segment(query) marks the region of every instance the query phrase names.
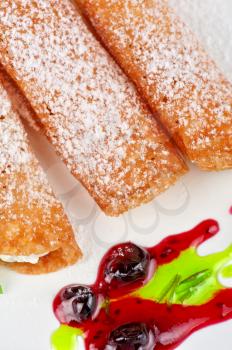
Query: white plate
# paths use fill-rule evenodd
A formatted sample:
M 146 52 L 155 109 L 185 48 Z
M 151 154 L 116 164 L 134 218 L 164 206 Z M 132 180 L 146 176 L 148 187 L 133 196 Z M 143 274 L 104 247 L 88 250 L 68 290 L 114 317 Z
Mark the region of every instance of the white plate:
M 60 288 L 67 284 L 75 282 L 84 283 L 90 283 L 94 281 L 100 259 L 109 246 L 123 240 L 130 240 L 145 246 L 152 246 L 169 234 L 181 232 L 194 226 L 205 218 L 216 218 L 221 224 L 221 233 L 201 247 L 200 254 L 206 254 L 223 249 L 232 241 L 231 235 L 232 217 L 228 213 L 229 208 L 232 204 L 232 170 L 219 173 L 204 173 L 191 166 L 190 172 L 176 185 L 156 200 L 119 218 L 108 218 L 101 213 L 87 193 L 72 177 L 53 153 L 51 149 L 43 139 L 30 131 L 32 141 L 57 195 L 62 201 L 69 216 L 77 230 L 78 240 L 85 254 L 85 259 L 77 265 L 56 273 L 42 276 L 23 276 L 2 268 L 0 274 L 0 282 L 4 287 L 5 294 L 0 297 L 0 350 L 50 350 L 50 334 L 59 326 L 52 312 L 52 302 L 53 298 Z M 178 9 L 178 13 L 185 17 L 211 54 L 228 77 L 232 80 L 232 0 L 170 0 Z M 181 350 L 209 349 L 214 350 L 232 350 L 232 320 L 222 324 L 207 328 L 198 332 L 193 335 L 178 348 Z

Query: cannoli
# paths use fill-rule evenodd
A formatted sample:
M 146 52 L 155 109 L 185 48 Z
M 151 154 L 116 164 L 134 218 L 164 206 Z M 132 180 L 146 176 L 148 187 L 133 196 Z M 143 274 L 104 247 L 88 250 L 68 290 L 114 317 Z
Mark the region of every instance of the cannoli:
M 28 0 L 6 0 L 0 3 L 0 59 L 6 71 L 17 84 L 33 108 L 44 132 L 73 174 L 86 188 L 106 214 L 116 216 L 127 210 L 150 200 L 173 184 L 187 169 L 182 159 L 140 98 L 132 84 L 105 50 L 96 39 L 77 10 L 76 6 L 69 0 L 43 0 L 35 2 Z
M 223 75 L 212 60 L 201 46 L 195 36 L 169 6 L 166 0 L 140 0 L 136 1 L 130 0 L 76 0 L 92 23 L 102 41 L 108 48 L 114 57 L 138 88 L 149 104 L 152 110 L 156 112 L 162 123 L 188 158 L 201 168 L 207 170 L 220 170 L 232 167 L 232 85 Z
M 74 234 L 61 205 L 55 198 L 44 174 L 29 146 L 25 132 L 17 114 L 12 108 L 11 102 L 0 80 L 0 259 L 1 263 L 22 273 L 38 274 L 50 272 L 75 263 L 81 255 L 80 251 L 74 238 Z

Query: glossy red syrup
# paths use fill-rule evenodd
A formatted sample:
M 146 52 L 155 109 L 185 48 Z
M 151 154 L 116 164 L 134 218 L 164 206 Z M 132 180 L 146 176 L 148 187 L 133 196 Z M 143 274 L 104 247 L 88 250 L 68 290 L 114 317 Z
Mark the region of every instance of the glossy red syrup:
M 147 328 L 153 332 L 154 338 L 153 346 L 148 349 L 165 350 L 174 349 L 188 337 L 192 333 L 204 327 L 232 318 L 232 289 L 224 289 L 219 292 L 208 302 L 204 304 L 196 306 L 186 306 L 174 304 L 170 305 L 127 295 L 144 284 L 142 280 L 126 285 L 118 284 L 114 281 L 112 285 L 106 283 L 104 273 L 105 267 L 110 260 L 115 247 L 112 247 L 104 257 L 100 265 L 96 282 L 91 286 L 96 295 L 101 295 L 106 300 L 110 300 L 109 304 L 105 307 L 100 309 L 94 317 L 82 323 L 70 322 L 69 326 L 76 327 L 83 330 L 84 334 L 86 349 L 97 349 L 101 350 L 105 349 L 112 331 L 125 324 L 133 322 L 140 322 L 146 324 Z M 168 237 L 155 246 L 147 249 L 152 259 L 154 259 L 157 266 L 165 264 L 177 258 L 181 252 L 185 250 L 189 247 L 196 247 L 203 242 L 212 237 L 218 232 L 219 228 L 218 223 L 213 220 L 206 220 L 190 231 Z M 54 300 L 54 312 L 61 323 L 60 315 L 57 311 L 62 300 L 59 293 Z

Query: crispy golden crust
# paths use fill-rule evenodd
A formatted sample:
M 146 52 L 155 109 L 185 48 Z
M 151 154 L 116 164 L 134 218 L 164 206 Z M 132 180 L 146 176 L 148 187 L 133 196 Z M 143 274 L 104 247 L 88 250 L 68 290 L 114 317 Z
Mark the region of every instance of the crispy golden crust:
M 44 257 L 37 265 L 23 264 L 4 264 L 7 266 L 22 272 L 29 273 L 40 273 L 54 271 L 73 263 L 79 258 L 80 252 L 75 241 L 72 229 L 61 205 L 55 198 L 44 174 L 29 146 L 25 132 L 17 114 L 13 109 L 8 95 L 6 91 L 0 83 L 0 98 L 1 102 L 0 107 L 0 255 L 21 256 L 28 256 L 34 254 L 40 255 L 51 252 L 48 257 Z
M 19 263 L 1 263 L 6 266 L 23 273 L 38 274 L 52 272 L 73 264 L 81 257 L 81 253 L 75 241 L 71 227 L 60 205 L 55 201 L 47 207 L 46 202 L 42 208 L 36 199 L 35 203 L 28 205 L 31 200 L 31 192 L 25 193 L 25 186 L 31 187 L 31 182 L 35 181 L 34 186 L 33 192 L 39 195 L 44 196 L 41 192 L 41 188 L 35 186 L 38 181 L 37 175 L 33 178 L 32 174 L 36 174 L 37 162 L 34 165 L 30 163 L 30 172 L 22 174 L 15 174 L 16 182 L 16 187 L 13 193 L 15 203 L 0 210 L 0 230 L 1 234 L 0 243 L 0 250 L 1 254 L 14 256 L 21 255 L 41 254 L 51 252 L 47 256 L 40 258 L 39 263 L 35 264 Z M 7 189 L 12 186 L 12 175 L 1 177 L 0 186 L 4 186 Z M 47 193 L 47 200 L 51 202 L 51 194 L 49 190 Z M 45 185 L 41 183 L 41 187 Z
M 3 14 L 0 18 L 0 56 L 3 66 L 25 95 L 35 111 L 44 132 L 71 171 L 86 188 L 106 214 L 116 216 L 127 210 L 150 200 L 174 183 L 187 169 L 182 159 L 152 116 L 148 109 L 142 102 L 134 87 L 88 29 L 78 11 L 69 0 L 44 0 L 37 2 L 17 0 L 13 2 L 6 0 L 4 4 L 0 3 L 0 10 Z
M 42 254 L 59 248 L 61 239 L 64 234 L 71 232 L 71 228 L 69 225 L 61 207 L 56 201 L 53 202 L 52 194 L 48 186 L 47 189 L 43 178 L 37 169 L 39 164 L 32 161 L 27 163 L 25 169 L 28 172 L 11 172 L 8 174 L 1 174 L 0 179 L 0 197 L 2 202 L 0 206 L 0 230 L 1 234 L 0 241 L 0 250 L 1 254 L 12 255 L 21 255 Z
M 145 97 L 153 111 L 158 111 L 159 118 L 184 153 L 199 167 L 206 170 L 220 170 L 232 167 L 232 86 L 224 77 L 214 63 L 200 46 L 193 34 L 167 4 L 165 0 L 76 0 L 79 4 L 97 31 L 104 44 L 108 47 L 112 54 L 124 70 L 137 86 L 141 94 Z
M 42 274 L 47 273 L 54 272 L 65 267 L 75 264 L 77 260 L 81 258 L 82 254 L 75 241 L 72 232 L 67 230 L 63 238 L 60 242 L 60 248 L 50 253 L 46 256 L 42 257 L 37 264 L 23 263 L 0 263 L 3 265 L 9 267 L 14 270 L 21 273 L 26 274 Z

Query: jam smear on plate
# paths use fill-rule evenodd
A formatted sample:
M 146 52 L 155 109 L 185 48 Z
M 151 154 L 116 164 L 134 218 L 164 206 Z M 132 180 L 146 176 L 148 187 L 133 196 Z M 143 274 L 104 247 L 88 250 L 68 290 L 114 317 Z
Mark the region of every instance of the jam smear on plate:
M 232 246 L 220 252 L 205 256 L 201 256 L 197 253 L 197 249 L 202 243 L 216 235 L 219 231 L 219 226 L 216 221 L 210 219 L 203 222 L 190 231 L 168 237 L 152 248 L 143 248 L 129 242 L 112 247 L 103 258 L 100 266 L 96 281 L 92 286 L 74 285 L 64 287 L 57 295 L 53 304 L 54 312 L 61 325 L 59 329 L 52 335 L 53 350 L 74 350 L 76 346 L 76 337 L 82 335 L 86 349 L 147 350 L 155 349 L 160 350 L 170 350 L 175 348 L 194 332 L 201 328 L 232 318 L 232 288 L 227 288 L 220 283 L 218 276 L 220 274 L 224 277 L 232 277 L 232 268 L 229 264 L 232 260 Z

